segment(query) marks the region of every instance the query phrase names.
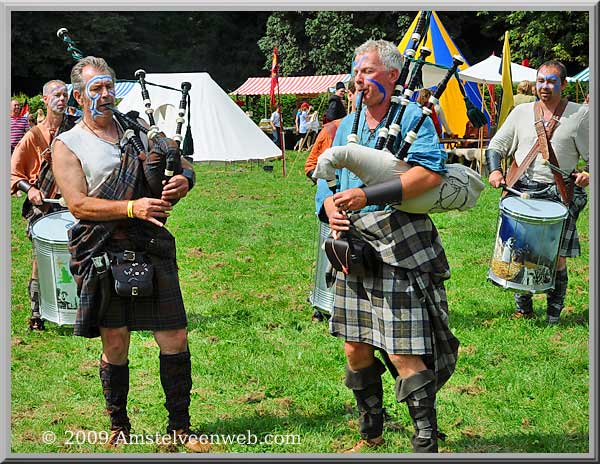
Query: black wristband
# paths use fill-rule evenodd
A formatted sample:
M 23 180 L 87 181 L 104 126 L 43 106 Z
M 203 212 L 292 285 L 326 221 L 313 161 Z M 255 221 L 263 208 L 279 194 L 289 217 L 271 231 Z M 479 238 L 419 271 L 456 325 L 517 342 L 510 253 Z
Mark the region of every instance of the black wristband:
M 26 181 L 24 180 L 20 180 L 17 184 L 17 189 L 24 192 L 25 193 L 27 193 L 33 186 Z
M 188 180 L 188 191 L 191 191 L 195 184 L 195 170 L 191 169 L 184 168 L 182 171 L 182 175 Z
M 399 177 L 396 179 L 392 179 L 381 183 L 368 186 L 362 188 L 367 198 L 367 205 L 382 205 L 390 203 L 393 204 L 400 204 L 402 200 L 402 183 Z
M 488 170 L 490 174 L 494 171 L 498 170 L 502 172 L 501 163 L 501 158 L 502 158 L 501 154 L 498 150 L 492 149 L 486 149 L 485 153 Z

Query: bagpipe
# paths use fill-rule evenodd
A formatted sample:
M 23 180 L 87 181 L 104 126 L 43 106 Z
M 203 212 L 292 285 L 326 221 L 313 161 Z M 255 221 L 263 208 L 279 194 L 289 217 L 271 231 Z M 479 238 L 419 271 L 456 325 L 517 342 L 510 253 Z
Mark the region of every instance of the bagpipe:
M 124 132 L 122 140 L 125 141 L 124 149 L 132 149 L 138 159 L 142 161 L 144 175 L 152 197 L 161 198 L 163 186 L 172 176 L 183 173 L 181 158 L 184 153 L 190 154 L 189 150 L 193 150 L 190 125 L 188 124 L 185 140 L 182 147 L 182 129 L 185 122 L 186 109 L 189 110 L 191 82 L 182 82 L 181 90 L 166 86 L 150 83 L 145 80 L 146 73 L 142 68 L 135 72 L 136 81 L 122 80 L 116 82 L 139 82 L 146 114 L 149 122 L 149 127 L 142 123 L 138 112 L 132 110 L 126 114 L 121 112 L 112 105 L 103 105 L 103 107 L 111 111 Z M 154 116 L 154 112 L 147 87 L 148 84 L 162 87 L 181 92 L 181 97 L 177 120 L 176 133 L 172 138 L 168 138 L 157 126 Z M 77 48 L 67 29 L 63 27 L 57 31 L 57 36 L 67 44 L 67 50 L 75 61 L 81 60 L 84 56 L 81 50 Z M 146 149 L 140 134 L 144 134 L 148 141 L 148 149 Z
M 313 178 L 326 180 L 330 189 L 335 193 L 337 186 L 336 169 L 346 168 L 359 177 L 366 186 L 380 184 L 399 177 L 413 166 L 403 160 L 418 136 L 418 132 L 432 112 L 433 105 L 437 104 L 452 77 L 458 78 L 456 74 L 458 67 L 465 62 L 459 55 L 454 56 L 452 66 L 447 71 L 427 103 L 421 107 L 422 114 L 415 126 L 408 130 L 398 151 L 394 153 L 397 138 L 401 130 L 400 126 L 404 112 L 416 87 L 420 80 L 420 74 L 430 50 L 422 46 L 420 59 L 413 58 L 421 37 L 421 29 L 413 35 L 410 46 L 404 56 L 405 60 L 390 103 L 385 125 L 378 133 L 378 138 L 374 149 L 359 145 L 357 132 L 360 118 L 362 97 L 361 93 L 357 93 L 357 107 L 351 133 L 347 139 L 347 145 L 329 148 L 319 156 L 316 168 L 313 173 Z M 407 212 L 423 214 L 453 210 L 465 210 L 474 207 L 484 187 L 481 177 L 477 172 L 461 164 L 447 164 L 447 173 L 440 173 L 442 177 L 441 184 L 416 198 L 404 200 L 399 204 L 391 205 L 396 209 Z M 473 112 L 467 114 L 473 124 L 480 128 L 485 117 Z M 407 81 L 410 63 L 414 63 L 412 76 L 408 82 L 400 82 L 400 77 Z

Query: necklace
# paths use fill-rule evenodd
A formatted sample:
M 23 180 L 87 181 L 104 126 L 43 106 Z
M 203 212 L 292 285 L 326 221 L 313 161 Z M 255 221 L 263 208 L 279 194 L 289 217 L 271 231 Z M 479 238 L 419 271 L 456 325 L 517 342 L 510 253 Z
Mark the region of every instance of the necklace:
M 82 119 L 82 123 L 98 138 L 112 145 L 118 145 L 119 143 L 119 131 L 118 126 L 115 125 L 115 126 L 117 130 L 117 138 L 116 140 L 110 139 L 105 138 L 101 136 L 95 131 Z

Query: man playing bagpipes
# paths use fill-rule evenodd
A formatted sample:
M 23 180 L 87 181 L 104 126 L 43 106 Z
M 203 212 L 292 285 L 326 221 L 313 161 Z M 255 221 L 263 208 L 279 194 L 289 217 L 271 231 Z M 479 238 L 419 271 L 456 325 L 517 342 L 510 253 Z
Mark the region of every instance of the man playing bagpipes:
M 60 133 L 70 129 L 74 123 L 74 119 L 65 114 L 68 97 L 68 91 L 65 83 L 59 80 L 52 80 L 43 85 L 42 98 L 47 110 L 47 117 L 39 124 L 30 129 L 17 145 L 11 158 L 11 195 L 20 191 L 26 193 L 27 197 L 22 208 L 22 215 L 27 221 L 27 236 L 31 239 L 31 228 L 34 222 L 46 215 L 64 208 L 58 204 L 43 202 L 48 199 L 56 199 L 59 195 L 53 175 L 50 148 L 53 139 Z M 31 316 L 29 320 L 29 330 L 44 330 L 44 322 L 41 318 L 37 261 L 34 253 L 32 260 L 32 275 L 28 286 L 28 290 L 31 302 Z
M 167 433 L 172 434 L 190 450 L 196 452 L 207 452 L 209 447 L 190 436 L 190 419 L 191 363 L 186 331 L 187 321 L 178 278 L 174 238 L 163 226 L 174 204 L 188 193 L 195 180 L 190 164 L 181 158 L 184 169 L 177 169 L 164 185 L 160 175 L 166 159 L 178 151 L 178 146 L 173 140 L 147 133 L 151 143 L 141 134 L 123 126 L 123 120 L 113 108 L 115 101 L 115 74 L 102 58 L 88 56 L 78 61 L 71 73 L 74 96 L 83 109 L 83 119 L 72 130 L 58 136 L 52 148 L 56 180 L 71 212 L 79 220 L 69 231 L 69 247 L 71 254 L 71 271 L 77 283 L 80 300 L 74 330 L 75 335 L 87 337 L 101 337 L 103 350 L 100 360 L 99 372 L 111 424 L 110 445 L 116 445 L 127 440 L 131 427 L 127 411 L 127 399 L 129 388 L 128 350 L 131 330 L 151 330 L 160 349 L 160 378 L 165 394 L 169 420 Z
M 436 393 L 454 372 L 459 343 L 449 330 L 447 302 L 444 281 L 450 277 L 449 266 L 437 231 L 428 214 L 413 214 L 390 208 L 389 204 L 416 197 L 439 184 L 445 170 L 445 154 L 440 150 L 433 122 L 426 118 L 408 154 L 407 161 L 411 166 L 407 172 L 384 183 L 364 187 L 361 179 L 346 169 L 338 170 L 338 193 L 325 193 L 326 198 L 317 209 L 321 218 L 328 220 L 331 229 L 338 234 L 343 233 L 364 241 L 374 250 L 375 257 L 369 264 L 365 275 L 353 275 L 352 268 L 335 272 L 335 300 L 330 322 L 330 333 L 344 339 L 347 362 L 345 385 L 353 391 L 360 414 L 359 425 L 361 439 L 350 451 L 357 451 L 365 446 L 374 447 L 383 443 L 383 389 L 381 377 L 385 370 L 383 363 L 373 355 L 376 349 L 386 352 L 397 372 L 395 393 L 398 402 L 406 402 L 415 430 L 412 440 L 413 452 L 437 452 Z M 363 110 L 357 102 L 356 120 L 353 114 L 344 118 L 337 131 L 333 146 L 345 145 L 349 140 L 364 146 L 375 147 L 378 131 L 384 124 L 393 92 L 403 66 L 403 57 L 392 43 L 380 40 L 366 42 L 355 50 L 354 69 L 357 92 L 362 95 Z M 414 127 L 422 112 L 417 105 L 409 103 L 401 121 L 402 135 Z M 325 181 L 319 180 L 319 188 L 323 191 Z M 403 141 L 398 136 L 396 145 Z

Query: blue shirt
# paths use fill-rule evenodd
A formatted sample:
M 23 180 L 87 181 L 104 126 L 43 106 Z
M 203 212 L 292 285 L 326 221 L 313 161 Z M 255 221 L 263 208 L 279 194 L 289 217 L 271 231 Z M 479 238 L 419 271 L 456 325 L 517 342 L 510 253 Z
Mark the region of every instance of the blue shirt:
M 448 172 L 445 163 L 447 155 L 439 146 L 439 139 L 432 120 L 428 117 L 420 128 L 417 138 L 408 151 L 406 161 L 412 164 L 419 165 L 435 172 L 442 173 Z M 422 114 L 421 108 L 415 103 L 411 102 L 406 108 L 401 121 L 401 131 L 395 142 L 394 152 L 398 151 L 402 144 L 407 132 L 415 127 Z M 377 140 L 379 129 L 385 125 L 385 117 L 374 131 L 370 131 L 365 119 L 366 107 L 361 110 L 357 134 L 360 145 L 374 148 Z M 337 191 L 363 187 L 364 183 L 353 173 L 346 168 L 335 171 L 338 180 Z M 351 132 L 355 114 L 353 113 L 343 119 L 336 133 L 332 146 L 341 146 L 346 145 L 348 136 Z M 315 199 L 316 213 L 324 220 L 323 204 L 326 198 L 333 195 L 325 180 L 319 179 Z M 367 212 L 389 209 L 389 204 L 384 209 L 379 205 L 368 205 L 360 211 Z

